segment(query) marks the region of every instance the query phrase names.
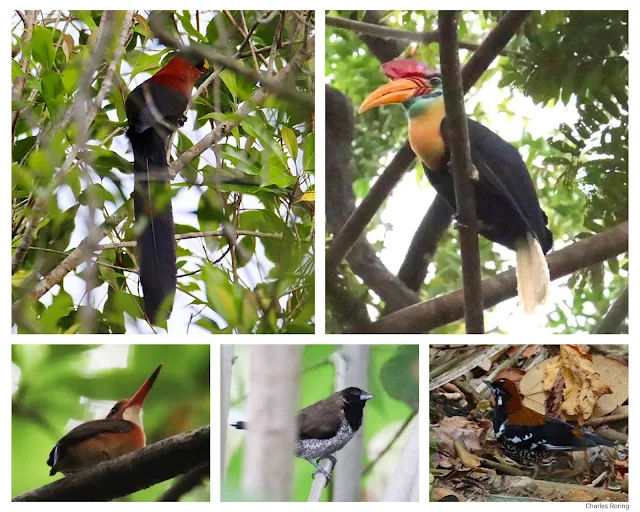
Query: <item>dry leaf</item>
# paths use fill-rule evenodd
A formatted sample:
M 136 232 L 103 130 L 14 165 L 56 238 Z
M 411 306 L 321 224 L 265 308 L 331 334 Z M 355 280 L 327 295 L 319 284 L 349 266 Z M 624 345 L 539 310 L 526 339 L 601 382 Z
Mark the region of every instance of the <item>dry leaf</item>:
M 478 457 L 474 454 L 468 452 L 460 442 L 454 440 L 454 445 L 456 452 L 457 456 L 465 467 L 472 469 L 480 466 L 480 461 Z
M 601 417 L 610 413 L 627 400 L 629 395 L 628 367 L 613 359 L 597 354 L 593 358 L 593 364 L 596 370 L 604 379 L 614 393 L 602 396 L 597 400 L 597 405 L 593 411 L 592 418 Z M 545 370 L 551 365 L 558 364 L 559 356 L 547 359 L 530 369 L 520 382 L 520 391 L 524 398 L 523 402 L 525 406 L 545 415 L 545 402 L 547 395 L 543 386 Z M 565 415 L 565 419 L 573 420 L 577 418 Z
M 459 441 L 467 451 L 474 452 L 480 451 L 486 440 L 486 432 L 474 422 L 467 420 L 465 417 L 459 416 L 443 418 L 439 425 L 431 428 L 431 436 L 436 442 L 437 450 L 453 454 L 457 453 L 453 441 Z

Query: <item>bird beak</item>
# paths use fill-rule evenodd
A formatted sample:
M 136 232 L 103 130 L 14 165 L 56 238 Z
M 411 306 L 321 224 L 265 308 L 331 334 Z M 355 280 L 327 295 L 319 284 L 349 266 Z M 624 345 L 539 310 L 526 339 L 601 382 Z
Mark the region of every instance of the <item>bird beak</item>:
M 484 380 L 483 382 L 492 390 L 493 390 L 493 384 L 492 382 L 488 380 Z
M 200 73 L 204 73 L 208 72 L 210 66 L 209 65 L 208 61 L 205 58 L 203 65 L 198 69 L 202 72 Z
M 367 97 L 359 108 L 358 113 L 362 113 L 376 107 L 387 104 L 395 104 L 402 103 L 418 95 L 431 92 L 431 89 L 425 83 L 420 81 L 403 78 L 394 80 L 378 88 Z
M 133 406 L 142 407 L 144 402 L 160 371 L 164 363 L 161 363 L 154 371 L 151 375 L 143 384 L 135 394 L 125 405 L 122 410 L 124 411 L 125 409 Z
M 364 392 L 360 395 L 360 399 L 363 401 L 366 401 L 374 397 L 374 395 L 370 393 L 366 392 Z

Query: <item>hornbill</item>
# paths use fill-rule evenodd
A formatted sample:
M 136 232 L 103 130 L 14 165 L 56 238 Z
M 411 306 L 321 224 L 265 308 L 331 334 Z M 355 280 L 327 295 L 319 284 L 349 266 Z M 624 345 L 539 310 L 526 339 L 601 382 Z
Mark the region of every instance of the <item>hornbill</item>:
M 140 280 L 144 296 L 144 312 L 152 324 L 165 323 L 171 311 L 176 287 L 176 257 L 175 234 L 170 195 L 170 179 L 167 159 L 168 145 L 172 135 L 186 121 L 185 112 L 194 86 L 200 74 L 208 69 L 206 61 L 195 53 L 179 52 L 165 66 L 150 78 L 135 88 L 128 96 L 125 106 L 129 127 L 127 134 L 133 150 L 135 178 L 134 205 L 137 239 L 137 256 Z
M 474 179 L 475 200 L 479 231 L 484 237 L 516 252 L 518 292 L 523 310 L 528 313 L 547 299 L 549 285 L 549 270 L 544 256 L 552 247 L 552 234 L 547 228 L 547 217 L 540 207 L 532 180 L 518 151 L 495 133 L 469 118 L 468 126 L 472 162 L 479 174 Z M 403 104 L 409 120 L 409 141 L 413 150 L 425 164 L 425 172 L 434 189 L 456 210 L 456 202 L 452 172 L 450 168 L 449 135 L 440 74 L 423 63 L 410 59 L 398 59 L 383 64 L 382 70 L 391 81 L 377 89 L 367 97 L 359 109 L 359 113 L 384 104 Z

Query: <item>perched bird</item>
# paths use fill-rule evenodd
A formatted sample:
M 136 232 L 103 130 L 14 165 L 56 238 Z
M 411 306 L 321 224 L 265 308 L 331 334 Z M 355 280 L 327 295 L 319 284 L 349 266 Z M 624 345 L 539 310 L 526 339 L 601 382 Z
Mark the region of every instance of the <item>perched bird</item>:
M 105 419 L 89 421 L 77 426 L 58 441 L 50 453 L 47 463 L 51 468 L 50 475 L 54 475 L 58 472 L 68 475 L 88 468 L 106 460 L 114 458 L 144 447 L 146 443 L 146 439 L 142 422 L 142 408 L 146 398 L 158 375 L 163 365 L 161 363 L 150 376 L 130 399 L 117 402 L 110 411 Z
M 135 88 L 128 96 L 125 106 L 129 127 L 127 132 L 134 154 L 135 185 L 134 208 L 137 227 L 137 255 L 140 279 L 144 296 L 144 310 L 151 324 L 164 323 L 170 314 L 176 287 L 176 256 L 175 235 L 170 193 L 170 181 L 167 158 L 168 145 L 172 134 L 186 121 L 185 112 L 194 86 L 201 73 L 207 70 L 207 65 L 203 58 L 182 51 L 172 58 L 167 65 L 150 78 Z
M 332 455 L 341 449 L 351 440 L 362 424 L 363 411 L 367 401 L 373 398 L 372 394 L 355 387 L 349 387 L 333 394 L 299 411 L 296 418 L 298 430 L 298 438 L 296 446 L 296 456 L 305 459 L 317 469 L 313 474 L 322 473 L 330 481 L 330 474 L 318 465 L 320 459 L 329 458 L 335 465 L 336 460 Z M 246 422 L 240 421 L 230 426 L 242 430 L 248 429 Z
M 547 217 L 540 207 L 533 183 L 521 156 L 515 148 L 483 125 L 469 119 L 468 126 L 472 162 L 478 172 L 474 182 L 476 210 L 479 232 L 486 238 L 516 252 L 518 290 L 523 310 L 530 313 L 547 298 L 549 285 L 549 271 L 544 255 L 552 248 L 552 234 L 546 227 Z M 425 165 L 425 173 L 434 188 L 456 212 L 456 202 L 453 177 L 450 167 L 449 134 L 444 104 L 442 83 L 439 73 L 426 65 L 411 59 L 398 59 L 383 64 L 383 71 L 392 81 L 378 88 L 366 98 L 359 110 L 359 114 L 380 105 L 401 103 L 407 112 L 409 123 L 409 141 L 412 148 Z
M 616 443 L 576 427 L 564 421 L 538 413 L 523 406 L 517 387 L 511 380 L 501 379 L 494 382 L 485 381 L 492 391 L 495 401 L 495 406 L 493 412 L 493 428 L 497 439 L 500 443 L 505 453 L 511 458 L 525 465 L 531 466 L 537 463 L 542 459 L 552 456 L 553 452 L 578 451 L 601 445 L 615 447 Z

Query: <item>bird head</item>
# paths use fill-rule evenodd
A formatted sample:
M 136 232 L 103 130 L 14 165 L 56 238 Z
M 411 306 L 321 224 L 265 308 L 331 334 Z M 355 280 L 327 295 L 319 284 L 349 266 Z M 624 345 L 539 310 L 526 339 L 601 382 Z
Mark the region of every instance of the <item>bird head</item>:
M 197 69 L 202 73 L 208 72 L 209 68 L 209 63 L 200 53 L 193 49 L 188 48 L 184 48 L 174 54 L 174 58 L 177 57 L 185 61 L 193 66 Z
M 360 389 L 356 387 L 349 387 L 339 392 L 342 396 L 345 402 L 352 404 L 359 404 L 361 403 L 363 407 L 369 399 L 373 398 L 374 395 Z
M 106 417 L 108 419 L 123 419 L 142 426 L 142 408 L 150 390 L 154 383 L 163 365 L 162 362 L 154 371 L 149 378 L 145 381 L 132 398 L 118 401 L 110 411 Z
M 375 90 L 367 97 L 359 108 L 358 113 L 362 113 L 373 108 L 387 104 L 402 104 L 407 110 L 411 117 L 414 112 L 422 112 L 432 104 L 434 100 L 441 97 L 443 93 L 441 77 L 439 73 L 425 64 L 411 59 L 396 59 L 382 65 L 382 71 L 391 81 Z
M 500 379 L 493 382 L 488 381 L 484 381 L 485 383 L 492 391 L 497 407 L 501 407 L 503 406 L 510 410 L 521 407 L 521 402 L 519 393 L 515 383 L 507 379 Z

